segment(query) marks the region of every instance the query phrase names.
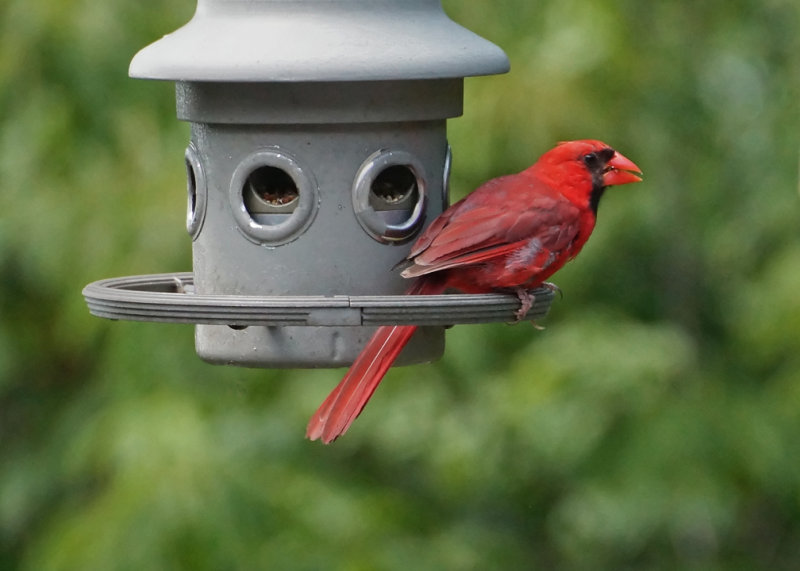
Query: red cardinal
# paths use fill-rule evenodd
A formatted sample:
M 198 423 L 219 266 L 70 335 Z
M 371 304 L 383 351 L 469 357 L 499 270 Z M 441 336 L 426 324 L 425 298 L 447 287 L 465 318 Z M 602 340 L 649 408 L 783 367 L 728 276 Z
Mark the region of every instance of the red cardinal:
M 441 293 L 451 288 L 467 293 L 515 292 L 522 302 L 518 318 L 524 317 L 531 305 L 532 297 L 528 290 L 535 288 L 579 253 L 595 226 L 598 203 L 607 186 L 639 182 L 640 168 L 602 141 L 580 140 L 560 144 L 540 157 L 534 165 L 519 173 L 490 180 L 449 208 L 433 221 L 412 247 L 401 275 L 407 278 L 419 278 L 407 293 L 412 295 Z M 307 438 L 329 443 L 344 433 L 362 410 L 389 368 L 413 334 L 417 326 L 380 326 L 342 380 L 321 405 L 307 425 Z

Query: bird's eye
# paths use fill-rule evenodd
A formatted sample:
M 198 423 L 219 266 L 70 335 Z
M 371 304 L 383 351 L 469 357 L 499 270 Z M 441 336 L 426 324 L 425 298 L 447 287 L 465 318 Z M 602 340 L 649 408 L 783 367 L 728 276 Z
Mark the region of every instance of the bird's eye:
M 587 168 L 592 171 L 599 171 L 603 170 L 608 162 L 613 158 L 615 151 L 610 148 L 605 148 L 598 151 L 594 151 L 583 155 L 582 159 Z
M 582 156 L 583 161 L 587 167 L 591 168 L 595 168 L 600 166 L 600 159 L 597 153 L 591 152 L 586 154 Z

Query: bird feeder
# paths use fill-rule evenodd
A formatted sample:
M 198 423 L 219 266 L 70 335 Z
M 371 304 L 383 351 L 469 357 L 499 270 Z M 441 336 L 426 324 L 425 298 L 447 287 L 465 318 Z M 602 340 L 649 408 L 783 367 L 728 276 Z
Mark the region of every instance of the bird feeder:
M 185 152 L 187 183 L 187 229 L 192 241 L 193 272 L 108 279 L 88 285 L 83 292 L 93 314 L 107 318 L 194 323 L 197 353 L 208 362 L 263 367 L 320 367 L 348 365 L 378 324 L 409 323 L 422 325 L 398 363 L 436 360 L 443 350 L 443 325 L 512 320 L 519 305 L 514 295 L 402 296 L 410 283 L 391 269 L 404 257 L 417 234 L 447 206 L 450 153 L 446 135 L 446 119 L 462 114 L 464 77 L 507 72 L 509 63 L 502 50 L 449 20 L 436 0 L 354 1 L 200 0 L 190 23 L 137 53 L 130 66 L 131 77 L 176 81 L 177 117 L 191 124 L 191 139 Z M 553 296 L 549 290 L 541 290 L 528 317 L 544 315 Z

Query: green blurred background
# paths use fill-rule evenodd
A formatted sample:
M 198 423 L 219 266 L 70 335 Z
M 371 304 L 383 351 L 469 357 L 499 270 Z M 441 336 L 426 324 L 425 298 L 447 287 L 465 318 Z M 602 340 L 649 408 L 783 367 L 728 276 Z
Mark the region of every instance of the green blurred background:
M 263 371 L 209 366 L 194 355 L 192 327 L 105 321 L 90 316 L 79 292 L 84 284 L 106 276 L 190 270 L 190 240 L 186 233 L 183 154 L 189 127 L 175 119 L 172 85 L 127 79 L 127 66 L 135 51 L 188 21 L 195 9 L 192 0 L 129 1 L 5 0 L 0 7 L 0 567 L 4 569 L 547 569 L 551 568 L 792 569 L 800 567 L 800 207 L 798 200 L 800 5 L 794 0 L 712 0 L 705 2 L 642 2 L 638 0 L 445 1 L 450 17 L 503 47 L 513 63 L 510 75 L 466 80 L 465 116 L 449 123 L 454 154 L 453 193 L 458 198 L 487 178 L 523 169 L 557 140 L 588 137 L 605 139 L 643 167 L 646 182 L 607 193 L 597 230 L 580 259 L 556 276 L 565 296 L 555 302 L 544 331 L 499 324 L 450 329 L 446 357 L 439 363 L 394 370 L 347 436 L 329 448 L 303 439 L 304 423 L 343 371 Z

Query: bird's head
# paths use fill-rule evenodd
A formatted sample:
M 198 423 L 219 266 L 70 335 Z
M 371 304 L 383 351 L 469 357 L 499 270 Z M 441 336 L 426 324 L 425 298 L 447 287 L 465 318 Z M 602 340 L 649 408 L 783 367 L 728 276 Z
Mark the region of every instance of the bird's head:
M 596 212 L 599 200 L 606 188 L 610 186 L 632 183 L 641 181 L 641 170 L 637 165 L 605 143 L 597 140 L 577 140 L 561 143 L 541 156 L 534 167 L 538 176 L 557 188 L 572 201 L 589 207 Z

